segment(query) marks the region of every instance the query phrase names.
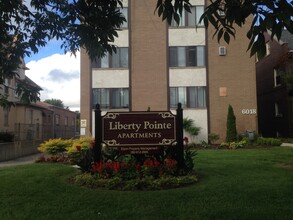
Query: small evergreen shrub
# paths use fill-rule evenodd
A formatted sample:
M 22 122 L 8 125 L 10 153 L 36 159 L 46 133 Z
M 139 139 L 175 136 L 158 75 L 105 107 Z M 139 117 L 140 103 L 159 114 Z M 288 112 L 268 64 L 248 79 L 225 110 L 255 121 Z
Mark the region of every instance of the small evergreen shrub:
M 236 122 L 236 118 L 234 114 L 233 107 L 230 105 L 229 104 L 227 117 L 226 132 L 226 142 L 232 142 L 237 141 L 237 135 Z

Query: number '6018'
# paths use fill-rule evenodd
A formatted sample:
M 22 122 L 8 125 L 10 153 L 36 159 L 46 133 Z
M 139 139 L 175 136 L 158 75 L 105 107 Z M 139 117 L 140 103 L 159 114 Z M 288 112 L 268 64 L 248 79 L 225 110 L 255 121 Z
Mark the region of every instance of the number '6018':
M 246 115 L 257 114 L 257 110 L 255 109 L 242 109 L 241 113 Z

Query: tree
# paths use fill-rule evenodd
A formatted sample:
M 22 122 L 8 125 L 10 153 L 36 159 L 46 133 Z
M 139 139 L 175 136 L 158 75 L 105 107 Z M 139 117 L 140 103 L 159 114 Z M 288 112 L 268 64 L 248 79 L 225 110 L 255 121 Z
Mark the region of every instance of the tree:
M 107 52 L 111 53 L 116 51 L 115 45 L 113 45 L 114 38 L 118 36 L 118 30 L 125 19 L 121 12 L 117 8 L 122 6 L 122 0 L 86 0 L 31 0 L 29 5 L 25 1 L 19 0 L 6 0 L 0 2 L 0 37 L 0 86 L 5 84 L 5 79 L 10 79 L 17 76 L 17 70 L 20 66 L 23 57 L 32 55 L 30 53 L 37 53 L 39 47 L 45 46 L 48 41 L 53 39 L 62 40 L 62 47 L 65 52 L 70 52 L 74 54 L 79 50 L 80 46 L 85 48 L 91 59 L 93 59 L 97 56 L 102 56 Z M 11 105 L 5 96 L 1 96 L 0 104 Z M 18 87 L 22 91 L 23 87 Z M 32 91 L 36 96 L 38 94 Z M 23 96 L 25 93 L 20 92 Z
M 21 63 L 21 58 L 38 52 L 38 48 L 45 46 L 48 41 L 53 39 L 62 40 L 62 47 L 65 52 L 70 52 L 74 54 L 82 47 L 86 50 L 90 58 L 101 57 L 107 52 L 111 54 L 117 50 L 114 44 L 114 38 L 118 36 L 118 31 L 123 22 L 126 20 L 118 8 L 122 6 L 122 0 L 31 0 L 28 6 L 29 1 L 15 0 L 2 0 L 0 3 L 0 37 L 0 85 L 4 84 L 5 79 L 10 79 L 16 76 L 16 71 Z M 263 56 L 265 52 L 264 32 L 268 30 L 272 31 L 272 37 L 276 36 L 279 39 L 284 28 L 293 34 L 292 15 L 292 1 L 280 0 L 265 1 L 263 0 L 215 0 L 210 2 L 203 15 L 202 18 L 206 27 L 210 24 L 215 27 L 215 34 L 219 41 L 222 37 L 229 44 L 231 36 L 235 37 L 235 30 L 234 25 L 242 26 L 247 20 L 250 15 L 254 17 L 251 27 L 247 35 L 250 40 L 248 47 L 251 51 L 251 56 L 257 52 L 259 57 Z M 157 0 L 157 5 L 155 9 L 159 16 L 171 23 L 172 18 L 178 23 L 183 10 L 190 12 L 190 4 L 189 0 Z M 220 12 L 224 12 L 224 16 L 222 16 Z M 5 97 L 2 97 L 1 104 Z
M 47 99 L 43 102 L 59 107 L 64 108 L 65 107 L 62 100 L 58 99 L 52 99 L 54 98 L 50 99 Z
M 211 24 L 215 29 L 214 37 L 216 35 L 219 42 L 223 38 L 229 44 L 231 38 L 236 36 L 235 26 L 242 27 L 249 18 L 253 16 L 253 20 L 250 26 L 250 29 L 247 34 L 250 41 L 248 48 L 251 56 L 257 54 L 258 58 L 260 59 L 266 55 L 266 49 L 264 33 L 270 30 L 272 40 L 275 36 L 279 41 L 283 30 L 286 29 L 291 33 L 293 33 L 293 0 L 272 0 L 268 1 L 260 0 L 211 0 L 206 8 L 204 13 L 201 18 L 206 28 Z M 159 16 L 161 16 L 164 21 L 166 18 L 169 24 L 173 18 L 178 24 L 183 10 L 184 9 L 190 13 L 190 4 L 189 0 L 175 0 L 174 2 L 167 0 L 158 0 L 157 6 L 156 8 Z
M 237 135 L 236 122 L 236 118 L 234 114 L 233 108 L 230 104 L 228 107 L 227 121 L 226 128 L 226 141 L 229 142 L 237 141 Z

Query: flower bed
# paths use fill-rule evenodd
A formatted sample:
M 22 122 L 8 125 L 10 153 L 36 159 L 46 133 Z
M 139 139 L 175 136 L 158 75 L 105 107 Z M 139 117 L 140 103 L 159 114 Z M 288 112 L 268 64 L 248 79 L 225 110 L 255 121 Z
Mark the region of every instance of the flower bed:
M 51 155 L 46 158 L 44 157 L 39 159 L 38 162 L 55 162 L 70 163 L 77 166 L 81 171 L 81 173 L 71 178 L 70 181 L 79 185 L 86 186 L 92 188 L 101 188 L 123 190 L 155 190 L 185 186 L 196 182 L 197 178 L 193 171 L 194 165 L 194 159 L 196 152 L 191 150 L 186 146 L 184 150 L 184 166 L 180 167 L 175 159 L 176 152 L 173 147 L 161 149 L 160 153 L 152 155 L 140 154 L 142 155 L 127 155 L 121 154 L 117 149 L 104 147 L 102 149 L 102 160 L 98 162 L 94 162 L 92 151 L 94 144 L 93 139 L 89 138 L 83 138 L 76 140 L 69 140 L 53 139 L 41 144 L 39 149 L 43 152 Z

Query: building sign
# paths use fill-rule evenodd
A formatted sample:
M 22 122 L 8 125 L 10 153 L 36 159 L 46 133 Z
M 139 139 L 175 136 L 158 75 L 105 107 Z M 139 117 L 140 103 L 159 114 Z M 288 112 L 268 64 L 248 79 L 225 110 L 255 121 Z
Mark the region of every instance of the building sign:
M 173 144 L 176 140 L 176 116 L 169 112 L 118 112 L 110 112 L 102 117 L 102 142 L 106 144 L 111 147 L 119 147 L 120 150 L 129 153 L 144 153 L 156 150 L 158 146 L 165 146 Z

